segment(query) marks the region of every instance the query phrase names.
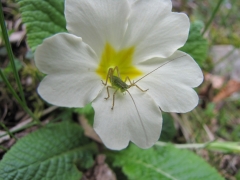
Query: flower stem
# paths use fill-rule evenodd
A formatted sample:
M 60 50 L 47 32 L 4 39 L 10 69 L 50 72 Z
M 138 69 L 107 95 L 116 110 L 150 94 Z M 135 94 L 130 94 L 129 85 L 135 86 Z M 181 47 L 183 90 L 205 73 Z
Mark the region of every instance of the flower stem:
M 19 75 L 14 62 L 14 58 L 11 46 L 9 40 L 6 25 L 5 27 L 5 22 L 3 12 L 2 3 L 0 3 L 0 22 L 3 36 L 5 43 L 6 48 L 8 53 L 8 55 L 11 65 L 13 72 L 15 78 L 19 89 L 20 95 L 24 105 L 26 105 L 26 103 L 23 90 L 20 80 Z
M 202 35 L 204 35 L 206 31 L 207 31 L 209 27 L 216 15 L 216 14 L 221 6 L 221 4 L 222 4 L 224 0 L 219 0 L 219 1 L 212 14 L 204 29 L 202 33 Z
M 32 118 L 39 126 L 41 123 L 35 116 L 29 108 L 24 104 L 15 91 L 7 79 L 3 73 L 1 69 L 0 70 L 0 75 L 2 79 L 7 86 L 10 91 L 14 97 L 20 105 Z
M 198 149 L 205 148 L 209 143 L 200 144 L 196 143 L 198 144 L 173 144 L 174 146 L 175 147 L 179 149 Z M 159 141 L 154 145 L 161 146 L 167 146 L 169 143 L 164 142 L 160 141 Z
M 179 149 L 202 149 L 204 148 L 208 150 L 220 152 L 227 153 L 240 153 L 240 143 L 238 142 L 229 142 L 215 141 L 211 141 L 206 143 L 200 144 L 201 143 L 193 144 L 173 144 L 173 146 Z M 159 146 L 166 146 L 170 144 L 171 143 L 168 143 L 159 141 L 154 145 Z

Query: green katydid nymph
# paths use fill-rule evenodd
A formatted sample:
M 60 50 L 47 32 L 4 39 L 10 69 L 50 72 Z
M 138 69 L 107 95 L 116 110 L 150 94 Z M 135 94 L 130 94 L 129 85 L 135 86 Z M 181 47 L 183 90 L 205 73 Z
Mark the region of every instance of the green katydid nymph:
M 107 86 L 107 89 L 108 96 L 105 98 L 106 100 L 110 97 L 109 88 L 111 88 L 115 89 L 115 92 L 113 94 L 113 102 L 111 110 L 112 108 L 113 110 L 114 104 L 115 94 L 120 90 L 122 93 L 126 91 L 128 92 L 128 93 L 131 97 L 133 101 L 134 101 L 131 95 L 128 90 L 130 87 L 135 86 L 143 92 L 145 92 L 149 89 L 145 90 L 143 90 L 133 82 L 133 84 L 131 81 L 129 77 L 126 77 L 125 81 L 124 81 L 121 79 L 118 67 L 117 66 L 114 68 L 109 68 L 105 84 L 102 80 L 103 85 L 107 85 L 108 79 L 110 80 L 112 86 Z M 130 85 L 126 84 L 127 80 L 130 82 Z M 116 71 L 118 76 L 115 76 L 114 73 Z
M 178 59 L 182 57 L 186 56 L 186 54 L 177 58 L 175 58 L 164 63 L 159 66 L 153 70 L 146 74 L 135 82 L 134 81 L 132 82 L 128 76 L 125 79 L 125 81 L 122 80 L 119 71 L 118 66 L 116 66 L 113 68 L 109 68 L 106 79 L 105 84 L 102 80 L 103 85 L 106 86 L 107 86 L 107 92 L 108 96 L 105 99 L 107 100 L 110 96 L 109 88 L 115 89 L 114 94 L 113 92 L 113 96 L 112 109 L 111 107 L 112 111 L 114 107 L 115 95 L 119 90 L 123 93 L 126 92 L 128 93 L 133 101 L 136 108 L 137 108 L 133 98 L 128 90 L 130 88 L 134 86 L 138 88 L 140 91 L 144 92 L 148 91 L 148 89 L 144 90 L 139 87 L 136 83 L 138 82 L 158 69 L 163 66 L 176 59 Z M 110 80 L 111 86 L 107 85 L 108 84 L 108 80 Z M 129 85 L 125 82 L 129 81 L 130 85 Z M 117 74 L 117 76 L 113 74 L 116 72 Z

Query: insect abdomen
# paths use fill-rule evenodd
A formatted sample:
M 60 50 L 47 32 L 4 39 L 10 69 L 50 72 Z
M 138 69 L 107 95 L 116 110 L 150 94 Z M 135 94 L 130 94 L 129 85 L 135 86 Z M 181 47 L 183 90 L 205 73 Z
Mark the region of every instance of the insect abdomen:
M 126 91 L 129 87 L 129 85 L 128 85 L 118 77 L 116 76 L 112 76 L 111 81 L 112 86 L 113 86 L 120 89 L 122 92 Z

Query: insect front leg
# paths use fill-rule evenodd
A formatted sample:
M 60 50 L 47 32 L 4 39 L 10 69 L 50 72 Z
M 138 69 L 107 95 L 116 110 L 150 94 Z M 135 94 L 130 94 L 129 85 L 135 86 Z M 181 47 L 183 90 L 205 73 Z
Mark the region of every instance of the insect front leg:
M 127 79 L 130 83 L 130 88 L 132 86 L 136 86 L 137 88 L 143 92 L 149 91 L 147 90 L 149 89 L 144 90 L 140 88 L 140 87 L 130 80 L 131 79 L 127 76 L 125 80 L 126 83 Z
M 149 89 L 144 90 L 139 87 L 138 85 L 134 84 L 131 86 L 136 86 L 137 88 L 143 92 L 145 92 L 149 90 Z

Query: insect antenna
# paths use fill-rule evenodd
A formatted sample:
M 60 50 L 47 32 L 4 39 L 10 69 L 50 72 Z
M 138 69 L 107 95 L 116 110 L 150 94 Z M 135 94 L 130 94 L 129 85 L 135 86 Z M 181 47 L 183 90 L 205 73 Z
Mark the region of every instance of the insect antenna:
M 161 67 L 173 61 L 174 60 L 175 60 L 182 57 L 186 56 L 187 54 L 184 55 L 176 58 L 175 58 L 166 62 L 155 69 L 145 75 L 136 81 L 132 83 L 134 84 L 138 82 L 150 74 L 157 70 Z
M 128 90 L 126 90 L 130 96 L 133 102 L 138 115 L 142 126 L 143 128 L 146 139 L 146 142 L 148 142 L 148 138 L 147 135 L 146 130 L 142 121 L 140 114 L 138 110 L 135 102 L 132 96 Z

